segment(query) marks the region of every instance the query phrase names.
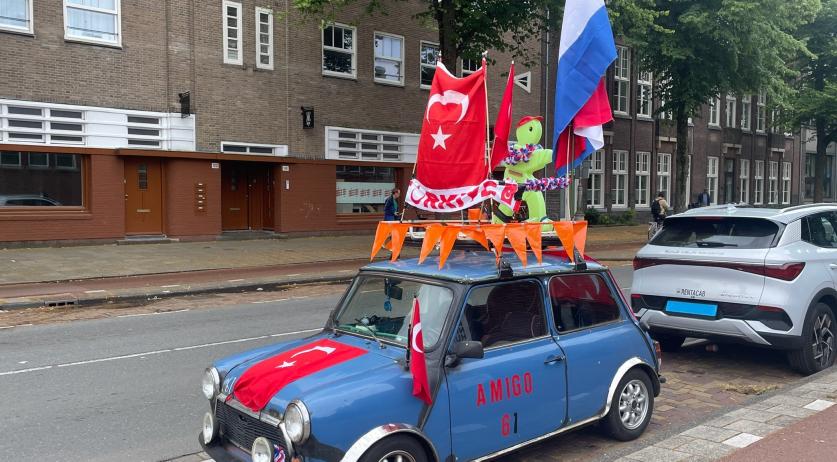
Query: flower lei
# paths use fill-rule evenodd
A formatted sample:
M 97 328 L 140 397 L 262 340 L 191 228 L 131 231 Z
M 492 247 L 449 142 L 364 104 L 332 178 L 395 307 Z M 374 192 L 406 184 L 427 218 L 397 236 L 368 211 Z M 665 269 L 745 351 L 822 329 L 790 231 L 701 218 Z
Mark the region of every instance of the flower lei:
M 527 191 L 547 191 L 563 189 L 567 188 L 572 181 L 565 177 L 546 177 L 548 178 L 543 178 L 531 180 L 527 180 L 524 185 L 524 189 Z
M 513 147 L 509 147 L 509 155 L 502 161 L 507 165 L 515 165 L 522 162 L 528 162 L 533 152 L 539 149 L 542 149 L 542 145 L 538 144 L 527 144 L 519 149 Z

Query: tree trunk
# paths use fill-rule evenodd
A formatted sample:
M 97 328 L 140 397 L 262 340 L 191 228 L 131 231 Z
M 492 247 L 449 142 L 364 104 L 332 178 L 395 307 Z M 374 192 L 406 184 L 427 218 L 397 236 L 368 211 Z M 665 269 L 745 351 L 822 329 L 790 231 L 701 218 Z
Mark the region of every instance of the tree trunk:
M 455 74 L 457 65 L 458 56 L 456 30 L 456 9 L 453 0 L 440 0 L 435 8 L 435 12 L 436 20 L 439 32 L 439 42 L 442 61 L 447 68 L 451 73 Z
M 827 145 L 826 122 L 822 115 L 815 118 L 817 143 L 816 148 L 814 183 L 814 202 L 819 203 L 823 201 L 824 193 L 824 186 L 826 163 L 826 149 Z M 824 88 L 824 81 L 823 70 L 817 65 L 813 70 L 814 74 L 814 89 L 821 92 Z
M 690 197 L 690 192 L 686 190 L 687 162 L 688 164 L 688 119 L 686 109 L 684 103 L 677 103 L 675 107 L 676 129 L 677 140 L 676 147 L 676 171 L 675 192 L 670 200 L 675 212 L 682 212 L 688 209 L 688 205 Z

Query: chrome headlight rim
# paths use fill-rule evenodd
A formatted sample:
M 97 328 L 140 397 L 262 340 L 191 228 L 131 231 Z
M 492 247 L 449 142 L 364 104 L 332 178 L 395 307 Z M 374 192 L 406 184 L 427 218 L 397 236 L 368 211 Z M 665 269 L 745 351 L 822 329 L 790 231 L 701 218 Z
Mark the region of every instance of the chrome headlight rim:
M 202 430 L 202 435 L 204 440 L 204 444 L 210 444 L 217 437 L 218 431 L 218 427 L 216 424 L 215 418 L 212 412 L 207 412 L 204 416 Z
M 265 460 L 269 462 L 273 462 L 274 448 L 273 442 L 264 437 L 259 437 L 255 439 L 251 448 L 251 458 L 253 462 L 258 462 Z M 261 448 L 262 452 L 259 451 Z
M 295 399 L 290 402 L 286 408 L 283 418 L 283 423 L 288 437 L 294 445 L 300 445 L 305 443 L 311 435 L 311 426 L 310 415 L 306 406 L 302 401 Z M 298 412 L 299 422 L 301 428 L 297 431 L 289 425 L 289 417 L 294 412 Z
M 212 367 L 208 367 L 205 371 L 202 383 L 202 391 L 205 397 L 209 400 L 211 400 L 218 396 L 220 392 L 220 375 L 216 368 Z

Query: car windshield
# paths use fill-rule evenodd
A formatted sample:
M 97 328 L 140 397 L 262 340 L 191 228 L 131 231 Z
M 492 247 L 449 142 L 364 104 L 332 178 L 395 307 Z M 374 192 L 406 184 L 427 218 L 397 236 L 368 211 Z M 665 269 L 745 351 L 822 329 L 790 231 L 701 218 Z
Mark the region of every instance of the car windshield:
M 419 302 L 424 348 L 432 348 L 440 337 L 446 316 L 453 300 L 453 292 L 450 288 L 393 277 L 372 276 L 362 276 L 357 278 L 348 298 L 335 320 L 337 329 L 361 335 L 370 336 L 372 331 L 377 338 L 406 346 L 408 339 L 408 331 L 412 315 L 413 298 L 417 297 Z
M 674 247 L 714 248 L 745 249 L 762 249 L 770 247 L 779 229 L 777 224 L 769 220 L 757 218 L 729 217 L 673 217 L 665 220 L 663 230 L 649 243 L 652 245 Z

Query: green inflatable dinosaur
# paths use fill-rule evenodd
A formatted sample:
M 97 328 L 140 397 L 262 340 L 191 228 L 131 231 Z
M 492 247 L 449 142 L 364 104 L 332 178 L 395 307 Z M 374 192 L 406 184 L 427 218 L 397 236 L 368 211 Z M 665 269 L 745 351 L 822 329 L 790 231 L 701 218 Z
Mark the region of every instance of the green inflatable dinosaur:
M 527 181 L 536 179 L 533 173 L 547 166 L 552 160 L 552 149 L 543 149 L 538 143 L 542 136 L 542 117 L 537 116 L 526 116 L 519 121 L 516 130 L 516 136 L 517 142 L 503 164 L 505 168 L 504 177 L 505 181 L 515 181 L 522 190 Z M 528 222 L 548 221 L 545 201 L 542 191 L 527 191 L 523 193 L 522 199 L 526 204 L 528 211 Z M 510 221 L 515 212 L 504 205 L 499 205 L 499 213 L 493 214 L 493 223 L 501 223 Z

